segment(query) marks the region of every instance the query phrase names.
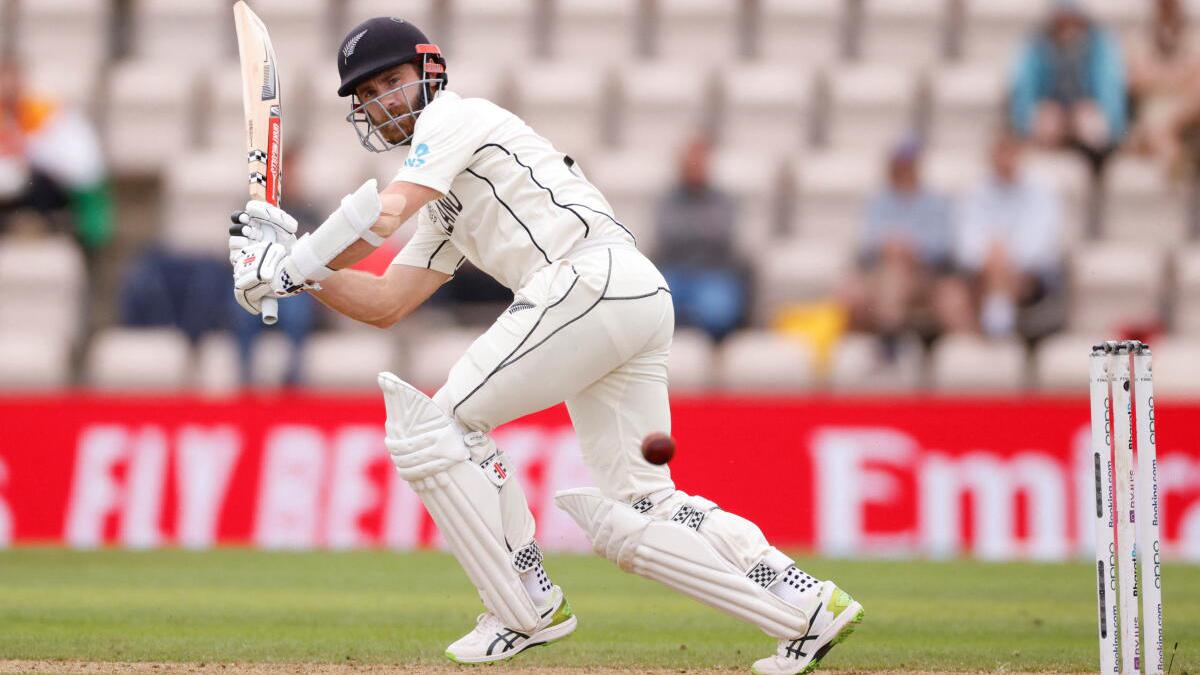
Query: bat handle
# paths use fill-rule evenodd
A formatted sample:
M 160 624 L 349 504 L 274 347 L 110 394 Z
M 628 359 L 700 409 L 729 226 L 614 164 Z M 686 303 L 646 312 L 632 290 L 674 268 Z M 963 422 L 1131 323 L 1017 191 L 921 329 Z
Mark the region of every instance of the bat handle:
M 278 319 L 278 302 L 275 297 L 267 296 L 262 298 L 261 303 L 261 316 L 262 322 L 266 325 L 274 325 Z M 273 227 L 264 227 L 262 230 L 262 239 L 265 241 L 274 242 L 276 238 L 276 234 Z
M 261 304 L 261 314 L 262 322 L 267 325 L 274 325 L 278 319 L 278 302 L 276 298 L 272 297 L 263 297 Z

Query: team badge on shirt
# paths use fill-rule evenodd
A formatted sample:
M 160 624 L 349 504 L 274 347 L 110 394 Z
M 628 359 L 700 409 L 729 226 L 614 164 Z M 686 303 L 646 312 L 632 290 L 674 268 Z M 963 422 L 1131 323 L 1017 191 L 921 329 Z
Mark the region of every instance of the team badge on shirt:
M 430 151 L 427 144 L 421 143 L 414 148 L 410 156 L 404 161 L 404 166 L 412 168 L 417 168 L 426 164 L 424 156 L 428 155 Z

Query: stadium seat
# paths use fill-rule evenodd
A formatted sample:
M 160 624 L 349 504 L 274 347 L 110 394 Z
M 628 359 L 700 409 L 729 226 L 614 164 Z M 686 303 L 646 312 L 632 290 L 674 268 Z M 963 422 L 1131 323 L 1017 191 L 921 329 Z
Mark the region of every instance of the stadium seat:
M 436 391 L 445 383 L 451 368 L 463 355 L 474 341 L 482 334 L 483 330 L 468 328 L 460 329 L 443 329 L 434 334 L 419 336 L 414 340 L 407 362 L 407 366 L 396 371 L 402 379 L 430 394 Z
M 957 65 L 935 69 L 930 76 L 930 91 L 931 117 L 928 138 L 932 147 L 970 153 L 984 150 L 993 138 L 1002 120 L 1002 104 L 1005 88 L 1002 69 L 993 64 L 985 65 Z
M 848 148 L 877 150 L 891 146 L 913 130 L 916 81 L 913 72 L 900 66 L 884 62 L 831 69 L 828 73 L 830 100 L 828 139 L 831 146 L 839 149 Z
M 259 335 L 255 340 L 251 360 L 251 382 L 254 387 L 270 389 L 283 386 L 295 347 L 285 334 L 275 331 L 269 331 Z M 301 380 L 305 377 L 303 355 L 301 355 Z M 285 304 L 281 303 L 280 313 L 287 311 Z
M 70 384 L 70 341 L 66 336 L 41 330 L 14 331 L 7 328 L 0 332 L 0 390 L 5 392 L 43 390 L 61 388 Z
M 110 51 L 110 25 L 113 3 L 90 0 L 28 0 L 15 3 L 17 29 L 6 32 L 5 38 L 15 39 L 15 46 L 23 61 L 36 62 L 50 56 L 63 63 L 95 65 L 106 61 Z
M 196 88 L 195 72 L 188 67 L 148 60 L 123 62 L 113 68 L 110 80 L 105 132 L 105 143 L 112 167 L 119 174 L 152 174 L 178 161 L 180 155 L 193 146 L 193 119 Z
M 603 121 L 607 114 L 603 97 L 605 84 L 604 71 L 584 63 L 571 64 L 556 62 L 523 71 L 516 80 L 517 100 L 516 111 L 536 132 L 548 139 L 562 152 L 576 156 L 585 156 L 602 143 Z
M 1061 333 L 1047 337 L 1038 344 L 1034 354 L 1034 373 L 1037 386 L 1040 390 L 1047 392 L 1080 394 L 1087 385 L 1089 374 L 1088 356 L 1091 351 L 1091 347 L 1105 338 L 1102 334 Z
M 949 4 L 948 0 L 865 0 L 859 39 L 859 54 L 864 60 L 910 67 L 927 65 L 942 59 L 945 53 L 947 24 L 945 17 Z
M 162 244 L 173 251 L 209 254 L 220 257 L 228 257 L 228 230 L 221 225 L 228 223 L 228 214 L 244 206 L 248 195 L 247 188 L 246 164 L 243 153 L 221 151 L 183 154 L 167 167 L 164 183 L 163 209 L 160 228 Z
M 195 357 L 197 365 L 194 384 L 200 392 L 210 395 L 224 395 L 235 391 L 242 386 L 240 361 L 236 341 L 230 333 L 210 333 L 200 341 Z M 272 389 L 283 386 L 294 349 L 293 344 L 284 334 L 276 331 L 268 331 L 259 334 L 255 339 L 250 360 L 249 385 L 257 388 Z M 281 312 L 287 312 L 286 305 L 282 305 Z
M 710 85 L 708 72 L 694 64 L 685 62 L 677 63 L 652 62 L 637 68 L 628 68 L 619 70 L 623 108 L 620 115 L 619 135 L 621 147 L 646 152 L 674 154 L 688 138 L 703 128 L 709 120 L 711 96 L 707 96 Z
M 192 368 L 190 348 L 185 336 L 179 330 L 162 328 L 145 329 L 125 328 L 107 328 L 95 334 L 86 358 L 85 373 L 86 383 L 95 389 L 113 391 L 160 391 L 181 390 L 188 387 Z
M 715 351 L 712 341 L 706 333 L 697 329 L 687 328 L 676 328 L 668 360 L 668 369 L 671 392 L 701 392 L 712 386 L 714 380 L 713 363 Z
M 455 0 L 450 3 L 450 20 L 444 37 L 440 38 L 429 35 L 430 39 L 438 41 L 448 62 L 448 68 L 453 68 L 454 64 L 480 61 L 491 62 L 501 55 L 508 59 L 523 59 L 537 54 L 538 39 L 535 30 L 535 15 L 540 4 L 534 0 Z
M 79 337 L 84 319 L 83 299 L 86 275 L 83 257 L 76 242 L 65 236 L 35 237 L 31 238 L 8 236 L 0 240 L 0 334 L 12 332 L 23 333 L 36 327 L 39 333 L 58 336 L 71 343 Z
M 1025 385 L 1025 351 L 1016 340 L 1004 341 L 991 341 L 968 335 L 948 335 L 936 342 L 931 358 L 932 387 L 937 391 L 966 393 L 1011 392 L 1020 389 Z
M 761 0 L 755 23 L 757 40 L 751 47 L 756 56 L 769 62 L 786 63 L 803 67 L 826 64 L 837 61 L 842 55 L 846 19 L 844 11 L 848 4 L 842 0 Z
M 910 391 L 919 386 L 923 357 L 921 345 L 914 341 L 903 341 L 899 344 L 894 361 L 888 362 L 883 358 L 881 342 L 877 336 L 861 333 L 850 333 L 841 338 L 834 347 L 830 359 L 828 380 L 831 390 L 841 394 L 874 394 Z
M 313 334 L 305 343 L 302 355 L 302 368 L 304 383 L 311 388 L 330 390 L 376 390 L 378 372 L 395 370 L 396 360 L 395 337 L 384 331 L 361 331 L 345 332 L 339 331 Z
M 733 334 L 723 343 L 718 362 L 718 383 L 727 390 L 748 392 L 789 391 L 809 389 L 816 382 L 811 351 L 803 341 L 766 331 L 747 330 Z
M 999 2 L 992 0 L 965 0 L 964 23 L 960 45 L 961 58 L 967 62 L 993 64 L 1003 67 L 1007 73 L 1009 65 L 1016 59 L 1018 52 L 1026 37 L 1032 33 L 1045 16 L 1047 4 L 1044 0 L 1006 0 Z
M 711 180 L 714 186 L 732 196 L 736 201 L 737 211 L 734 238 L 738 250 L 748 256 L 759 256 L 777 230 L 776 223 L 779 212 L 779 190 L 783 166 L 782 162 L 769 155 L 764 156 L 745 151 L 739 147 L 724 146 L 715 150 L 711 158 Z
M 1121 0 L 1082 0 L 1081 5 L 1094 19 L 1114 32 L 1126 49 L 1144 44 L 1148 35 L 1148 28 L 1153 12 L 1153 2 L 1140 3 Z
M 1180 186 L 1171 184 L 1161 164 L 1150 158 L 1131 156 L 1117 156 L 1110 161 L 1105 172 L 1105 202 L 1102 216 L 1104 237 L 1111 240 L 1153 242 L 1170 245 L 1182 242 L 1185 237 L 1186 221 L 1184 189 Z
M 447 2 L 443 0 L 404 0 L 400 2 L 393 0 L 346 0 L 345 28 L 337 37 L 342 39 L 351 27 L 373 17 L 384 16 L 395 16 L 415 24 L 432 40 L 440 45 L 445 42 L 444 35 L 447 29 L 444 24 L 449 18 L 445 13 Z
M 632 151 L 602 153 L 581 163 L 580 167 L 591 182 L 598 187 L 613 208 L 614 217 L 637 237 L 639 249 L 648 255 L 654 255 L 656 242 L 657 209 L 666 192 L 675 183 L 677 175 L 677 163 L 672 156 L 664 152 L 645 152 Z
M 236 342 L 231 334 L 223 332 L 207 334 L 199 343 L 195 356 L 196 367 L 195 384 L 197 390 L 203 394 L 213 396 L 227 395 L 236 392 L 241 386 L 239 365 Z
M 299 65 L 315 62 L 317 67 L 334 70 L 338 43 L 345 36 L 340 26 L 333 26 L 331 7 L 327 0 L 253 0 L 251 4 L 255 12 L 268 27 L 273 47 L 279 60 L 279 68 L 284 77 L 288 77 L 288 71 L 296 69 Z
M 1064 220 L 1064 241 L 1069 248 L 1077 244 L 1085 238 L 1086 204 L 1090 194 L 1090 169 L 1085 159 L 1078 153 L 1065 151 L 1049 152 L 1031 150 L 1026 152 L 1024 170 L 1036 180 L 1045 181 L 1046 185 L 1056 191 L 1062 201 Z
M 1166 337 L 1151 343 L 1154 376 L 1155 398 L 1171 400 L 1187 399 L 1194 401 L 1200 400 L 1200 343 L 1194 334 L 1189 335 L 1179 334 Z
M 851 266 L 853 254 L 852 248 L 839 242 L 826 239 L 811 240 L 790 238 L 785 240 L 777 240 L 762 248 L 758 254 L 759 263 L 756 269 L 758 316 L 765 318 L 773 317 L 779 309 L 788 304 L 821 300 L 832 296 Z
M 728 65 L 736 62 L 739 57 L 744 57 L 739 42 L 739 27 L 741 23 L 741 9 L 745 3 L 731 2 L 727 0 L 659 0 L 653 5 L 658 11 L 652 25 L 656 28 L 652 49 L 656 57 L 670 61 L 692 63 L 698 65 Z
M 1178 247 L 1173 253 L 1175 287 L 1173 294 L 1174 305 L 1172 326 L 1174 331 L 1187 335 L 1200 335 L 1200 246 L 1193 244 L 1185 247 Z
M 237 61 L 237 46 L 230 3 L 207 1 L 180 2 L 176 0 L 133 0 L 131 52 L 138 59 L 152 59 L 156 62 L 193 67 L 221 61 Z
M 600 3 L 593 0 L 557 0 L 553 5 L 552 29 L 550 39 L 550 57 L 562 63 L 586 63 L 598 65 L 627 63 L 632 55 L 641 55 L 642 51 L 636 43 L 640 32 L 638 21 L 643 4 L 636 0 L 606 0 Z
M 1072 254 L 1070 272 L 1072 296 L 1069 306 L 1069 324 L 1073 330 L 1095 334 L 1116 334 L 1120 326 L 1133 322 L 1153 321 L 1158 318 L 1162 296 L 1164 272 L 1162 249 L 1155 245 L 1130 242 L 1104 242 L 1078 247 Z
M 90 112 L 94 111 L 99 107 L 98 92 L 100 70 L 99 63 L 64 63 L 60 61 L 35 60 L 23 63 L 24 86 L 36 97 L 49 97 L 74 109 Z
M 765 62 L 720 70 L 723 80 L 724 120 L 718 132 L 722 143 L 749 155 L 784 157 L 797 153 L 809 144 L 810 137 L 815 78 L 812 72 L 789 63 Z
M 849 153 L 823 153 L 808 155 L 796 167 L 796 192 L 798 199 L 796 221 L 790 229 L 793 235 L 808 239 L 840 242 L 845 245 L 852 245 L 857 242 L 866 200 L 871 192 L 880 184 L 883 159 L 872 152 L 853 152 Z
M 924 182 L 930 189 L 956 197 L 962 196 L 988 178 L 990 174 L 985 150 L 968 146 L 956 151 L 943 149 L 927 151 L 922 157 L 921 174 Z

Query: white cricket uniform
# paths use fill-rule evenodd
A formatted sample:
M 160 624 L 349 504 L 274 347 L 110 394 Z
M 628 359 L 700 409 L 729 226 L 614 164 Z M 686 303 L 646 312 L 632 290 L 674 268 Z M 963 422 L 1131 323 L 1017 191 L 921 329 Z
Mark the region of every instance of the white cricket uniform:
M 567 157 L 515 115 L 484 99 L 464 98 L 448 91 L 439 94 L 419 116 L 407 160 L 394 179 L 434 188 L 444 196 L 420 210 L 415 233 L 393 262 L 453 274 L 464 258 L 515 292 L 513 303 L 453 367 L 435 401 L 466 428 L 486 432 L 509 421 L 566 401 L 585 459 L 600 489 L 609 497 L 630 503 L 648 494 L 673 487 L 668 468 L 645 463 L 640 454 L 641 440 L 652 431 L 670 432 L 666 362 L 675 322 L 668 286 L 654 265 L 637 250 L 632 237 L 599 191 Z M 531 515 L 505 523 L 516 542 L 533 536 Z
M 691 574 L 673 587 L 759 626 L 775 637 L 792 637 L 790 629 L 755 621 L 763 613 L 743 607 L 770 607 L 778 616 L 783 596 L 799 594 L 817 583 L 771 546 L 756 525 L 701 498 L 675 490 L 668 467 L 651 465 L 641 457 L 641 440 L 651 432 L 670 432 L 666 365 L 674 326 L 673 304 L 663 275 L 638 250 L 602 195 L 569 160 L 516 116 L 483 99 L 465 99 L 446 91 L 431 102 L 418 118 L 409 157 L 394 179 L 429 186 L 445 196 L 421 209 L 415 234 L 393 263 L 429 268 L 452 274 L 465 258 L 514 291 L 514 301 L 452 368 L 447 381 L 433 400 L 466 429 L 486 432 L 506 422 L 565 401 L 580 443 L 584 460 L 603 495 L 630 508 L 620 528 L 641 517 L 682 526 L 688 544 L 676 552 L 692 570 L 707 567 L 711 574 L 748 576 L 753 590 L 731 591 L 723 576 L 714 589 Z M 534 538 L 535 524 L 523 493 L 511 475 L 499 493 L 500 522 L 509 552 L 520 551 Z M 611 524 L 586 523 L 576 518 L 597 541 L 634 535 Z M 631 571 L 665 582 L 676 578 L 667 566 L 652 574 L 653 563 Z M 494 444 L 471 445 L 471 458 L 482 465 L 493 455 Z M 794 604 L 786 612 L 798 627 L 806 615 Z M 522 584 L 549 588 L 543 571 L 541 579 L 522 578 Z M 667 528 L 678 543 L 680 530 Z M 653 537 L 648 526 L 638 536 Z

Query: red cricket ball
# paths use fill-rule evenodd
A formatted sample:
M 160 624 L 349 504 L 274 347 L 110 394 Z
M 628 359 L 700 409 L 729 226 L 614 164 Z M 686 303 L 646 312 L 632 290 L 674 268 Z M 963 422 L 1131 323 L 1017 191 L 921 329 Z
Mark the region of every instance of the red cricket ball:
M 669 435 L 659 432 L 654 432 L 644 438 L 641 449 L 644 458 L 650 463 L 656 465 L 663 465 L 671 460 L 675 452 L 675 442 Z

